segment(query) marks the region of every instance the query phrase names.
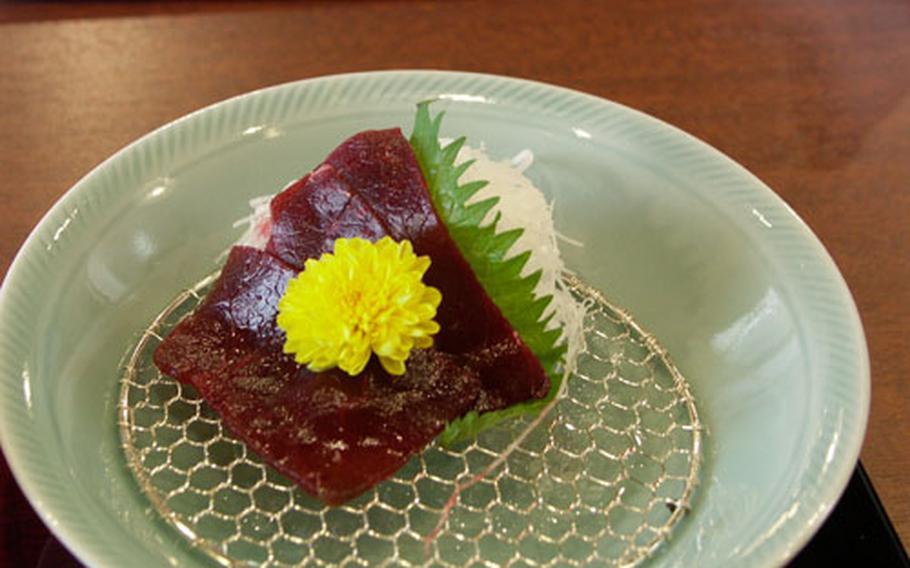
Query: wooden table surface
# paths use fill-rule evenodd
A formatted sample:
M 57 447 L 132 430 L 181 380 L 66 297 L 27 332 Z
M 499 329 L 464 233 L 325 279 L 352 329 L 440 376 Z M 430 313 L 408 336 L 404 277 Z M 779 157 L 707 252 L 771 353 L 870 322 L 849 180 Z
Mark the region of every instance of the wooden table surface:
M 476 2 L 454 1 L 434 3 L 404 1 L 287 3 L 283 2 L 84 3 L 0 2 L 0 217 L 0 274 L 4 274 L 19 246 L 50 205 L 97 163 L 142 134 L 185 113 L 239 93 L 282 82 L 341 72 L 403 68 L 453 69 L 511 75 L 558 84 L 615 100 L 669 121 L 721 149 L 770 185 L 805 219 L 833 255 L 853 293 L 864 321 L 872 362 L 872 408 L 862 459 L 903 541 L 910 542 L 910 353 L 905 335 L 910 326 L 910 3 L 899 0 L 721 0 L 628 2 Z M 7 488 L 0 496 L 6 519 L 18 498 Z M 7 521 L 0 545 L 5 549 L 20 534 Z M 34 565 L 35 559 L 7 552 L 7 561 Z

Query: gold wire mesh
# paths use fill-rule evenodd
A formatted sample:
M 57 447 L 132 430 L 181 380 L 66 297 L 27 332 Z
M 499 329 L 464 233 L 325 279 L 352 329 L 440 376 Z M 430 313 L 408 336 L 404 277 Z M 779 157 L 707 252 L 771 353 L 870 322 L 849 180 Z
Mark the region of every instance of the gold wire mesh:
M 266 465 L 223 428 L 218 417 L 191 388 L 159 373 L 150 359 L 155 347 L 174 325 L 197 305 L 212 278 L 177 297 L 149 326 L 130 355 L 121 382 L 118 425 L 130 470 L 156 510 L 202 552 L 224 565 L 401 565 L 474 566 L 633 565 L 653 554 L 689 510 L 700 464 L 701 428 L 693 399 L 684 379 L 655 339 L 641 330 L 625 312 L 611 305 L 597 292 L 571 276 L 566 281 L 575 296 L 592 304 L 585 322 L 587 346 L 556 407 L 492 471 L 477 479 L 532 423 L 519 418 L 482 433 L 475 441 L 447 449 L 433 443 L 390 479 L 340 507 L 323 506 Z

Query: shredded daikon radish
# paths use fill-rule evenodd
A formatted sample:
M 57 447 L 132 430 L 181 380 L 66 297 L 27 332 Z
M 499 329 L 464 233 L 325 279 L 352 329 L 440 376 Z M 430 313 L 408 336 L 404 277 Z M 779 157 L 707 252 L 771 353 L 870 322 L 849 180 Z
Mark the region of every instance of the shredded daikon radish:
M 558 240 L 581 247 L 579 242 L 562 237 L 556 230 L 553 221 L 553 203 L 548 203 L 544 194 L 523 174 L 533 163 L 533 155 L 530 150 L 523 150 L 510 160 L 497 161 L 490 158 L 482 147 L 477 149 L 464 146 L 455 161 L 476 160 L 460 179 L 462 183 L 477 180 L 487 180 L 489 184 L 472 197 L 473 202 L 496 196 L 501 200 L 484 221 L 489 223 L 497 212 L 501 215 L 498 227 L 500 231 L 523 227 L 524 232 L 509 251 L 512 256 L 528 250 L 533 252 L 523 270 L 522 277 L 541 269 L 542 276 L 535 289 L 536 296 L 553 295 L 548 313 L 554 314 L 547 328 L 561 327 L 568 346 L 566 361 L 569 370 L 574 369 L 574 362 L 584 346 L 583 323 L 586 307 L 575 300 L 563 284 L 562 277 L 566 270 L 559 251 Z
M 271 231 L 270 203 L 274 195 L 266 195 L 253 198 L 249 201 L 249 205 L 252 210 L 250 214 L 236 221 L 233 225 L 234 229 L 246 225 L 245 231 L 237 241 L 235 245 L 252 247 L 257 249 L 264 250 L 269 239 Z

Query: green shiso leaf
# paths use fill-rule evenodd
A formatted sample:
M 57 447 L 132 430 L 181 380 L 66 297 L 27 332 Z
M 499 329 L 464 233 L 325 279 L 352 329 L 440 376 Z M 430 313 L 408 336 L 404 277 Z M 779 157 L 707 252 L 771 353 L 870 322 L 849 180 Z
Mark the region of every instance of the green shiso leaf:
M 474 437 L 481 431 L 507 418 L 539 412 L 558 392 L 562 377 L 558 370 L 567 349 L 565 342 L 557 343 L 561 333 L 559 329 L 545 330 L 549 319 L 543 316 L 553 296 L 535 297 L 534 290 L 541 276 L 540 270 L 523 278 L 521 272 L 530 257 L 530 250 L 507 258 L 508 251 L 523 233 L 522 228 L 498 232 L 499 213 L 495 214 L 492 221 L 482 224 L 488 213 L 496 207 L 500 198 L 494 197 L 471 203 L 467 202 L 488 182 L 476 181 L 459 184 L 458 179 L 473 163 L 469 161 L 455 166 L 455 160 L 466 139 L 462 136 L 443 147 L 438 140 L 443 111 L 431 118 L 429 110 L 430 101 L 418 103 L 414 127 L 410 141 L 427 183 L 434 204 L 455 243 L 471 266 L 484 289 L 525 343 L 538 359 L 550 378 L 551 388 L 545 398 L 517 404 L 505 409 L 481 414 L 473 411 L 450 423 L 440 437 L 440 441 L 446 445 Z

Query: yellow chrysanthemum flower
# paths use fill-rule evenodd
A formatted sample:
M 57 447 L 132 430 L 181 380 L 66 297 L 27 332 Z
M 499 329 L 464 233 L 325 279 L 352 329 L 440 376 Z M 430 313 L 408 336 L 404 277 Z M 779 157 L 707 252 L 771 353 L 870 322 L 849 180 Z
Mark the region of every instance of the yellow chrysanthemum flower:
M 285 353 L 294 354 L 296 361 L 316 372 L 338 367 L 353 376 L 359 374 L 367 364 L 372 353 L 376 354 L 384 369 L 394 376 L 405 373 L 405 362 L 413 348 L 427 348 L 433 344 L 432 336 L 440 329 L 434 318 L 442 297 L 438 289 L 423 284 L 422 279 L 430 264 L 429 256 L 415 256 L 411 243 L 407 240 L 397 243 L 386 236 L 374 244 L 362 238 L 336 239 L 333 254 L 325 253 L 318 259 L 307 260 L 303 271 L 290 282 L 278 306 L 277 324 L 286 334 Z

